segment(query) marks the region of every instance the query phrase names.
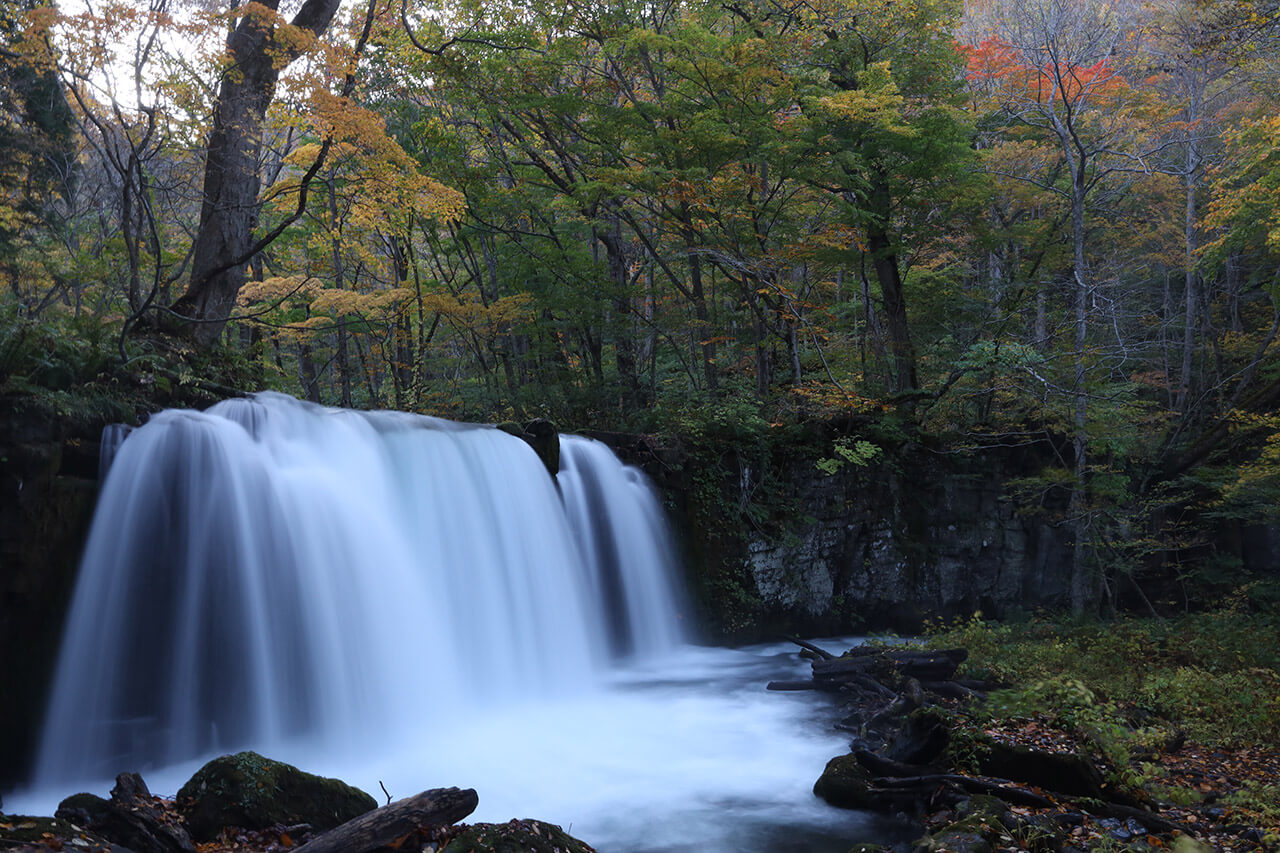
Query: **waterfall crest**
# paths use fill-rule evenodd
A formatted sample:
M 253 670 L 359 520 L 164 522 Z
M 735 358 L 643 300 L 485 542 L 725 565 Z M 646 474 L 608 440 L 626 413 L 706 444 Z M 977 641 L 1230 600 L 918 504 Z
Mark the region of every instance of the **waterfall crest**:
M 682 642 L 674 561 L 659 505 L 641 476 L 597 442 L 565 435 L 558 487 L 528 446 L 496 429 L 390 412 L 365 413 L 316 407 L 275 393 L 222 402 L 205 412 L 166 410 L 119 442 L 102 489 L 65 632 L 33 781 L 40 786 L 166 765 L 214 752 L 308 738 L 324 749 L 359 746 L 473 708 L 533 694 L 589 688 L 614 657 L 666 652 Z

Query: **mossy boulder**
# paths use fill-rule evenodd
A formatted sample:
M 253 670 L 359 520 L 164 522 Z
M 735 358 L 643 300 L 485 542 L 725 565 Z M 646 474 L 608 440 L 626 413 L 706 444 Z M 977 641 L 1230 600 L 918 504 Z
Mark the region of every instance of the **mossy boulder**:
M 377 807 L 376 801 L 368 794 L 341 781 L 307 773 L 285 763 L 271 760 L 253 752 L 242 752 L 214 759 L 201 768 L 178 792 L 176 804 L 193 838 L 199 841 L 214 840 L 227 825 L 258 831 L 276 825 L 308 824 L 317 832 L 332 828 Z
M 831 805 L 843 808 L 856 809 L 875 809 L 882 804 L 871 790 L 869 773 L 857 760 L 852 753 L 835 757 L 829 761 L 821 776 L 814 785 L 814 793 Z
M 594 853 L 594 849 L 585 843 L 567 834 L 558 826 L 529 819 L 511 821 L 504 824 L 476 824 L 466 827 L 445 846 L 440 853 Z
M 67 797 L 61 801 L 55 813 L 55 818 L 82 827 L 89 827 L 95 822 L 102 820 L 110 812 L 112 807 L 110 801 L 91 793 L 79 793 Z

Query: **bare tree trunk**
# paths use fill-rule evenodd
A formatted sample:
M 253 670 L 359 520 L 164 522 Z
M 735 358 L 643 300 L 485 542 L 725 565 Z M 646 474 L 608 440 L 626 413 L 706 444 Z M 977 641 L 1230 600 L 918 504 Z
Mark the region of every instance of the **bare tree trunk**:
M 1185 412 L 1191 395 L 1193 360 L 1199 301 L 1198 277 L 1196 269 L 1197 233 L 1197 208 L 1196 199 L 1198 164 L 1198 154 L 1194 138 L 1189 130 L 1188 134 L 1184 180 L 1185 197 L 1184 244 L 1185 312 L 1180 381 L 1175 407 L 1179 412 Z
M 1073 421 L 1074 478 L 1069 507 L 1073 528 L 1073 552 L 1070 594 L 1072 612 L 1079 614 L 1085 611 L 1091 597 L 1086 541 L 1089 534 L 1087 496 L 1088 454 L 1088 407 L 1086 350 L 1090 286 L 1085 258 L 1084 177 L 1082 168 L 1073 170 L 1072 207 L 1073 274 L 1075 286 L 1073 360 L 1074 364 Z
M 228 37 L 228 53 L 232 61 L 221 79 L 206 156 L 200 221 L 196 235 L 188 290 L 174 305 L 175 312 L 197 322 L 191 334 L 197 342 L 207 346 L 218 339 L 243 284 L 259 210 L 259 165 L 264 117 L 275 92 L 281 70 L 297 53 L 275 42 L 275 24 L 259 11 L 243 15 Z M 306 0 L 290 24 L 319 35 L 327 29 L 339 6 L 339 0 Z M 260 0 L 256 5 L 274 14 L 279 0 Z

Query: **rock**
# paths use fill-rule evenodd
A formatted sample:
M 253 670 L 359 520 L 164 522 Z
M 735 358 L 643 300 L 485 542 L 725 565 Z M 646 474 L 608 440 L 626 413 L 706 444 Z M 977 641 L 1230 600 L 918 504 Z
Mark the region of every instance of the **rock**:
M 478 823 L 467 827 L 444 847 L 440 853 L 594 853 L 594 849 L 585 843 L 567 834 L 558 826 L 529 819 L 523 819 L 501 824 Z
M 854 845 L 849 849 L 848 853 L 892 853 L 893 848 L 879 844 L 869 843 L 859 843 Z
M 856 809 L 878 808 L 879 800 L 871 790 L 869 774 L 852 754 L 836 756 L 828 762 L 824 771 L 813 787 L 814 793 L 831 805 L 843 808 Z
M 1058 753 L 1005 743 L 987 738 L 976 754 L 980 771 L 985 774 L 1028 784 L 1063 794 L 1101 799 L 1111 799 L 1102 790 L 1103 778 L 1092 762 L 1077 753 Z
M 525 426 L 526 439 L 533 448 L 551 475 L 555 477 L 560 469 L 560 448 L 558 428 L 550 421 L 543 419 L 536 419 Z
M 70 845 L 73 849 L 82 848 L 86 842 L 101 846 L 107 842 L 140 853 L 196 853 L 196 848 L 187 832 L 171 813 L 166 812 L 151 794 L 141 776 L 135 773 L 125 773 L 118 776 L 109 801 L 87 792 L 73 795 L 61 801 L 56 812 L 57 821 L 105 840 L 89 842 L 87 835 L 78 842 L 71 840 Z
M 100 820 L 108 814 L 111 808 L 111 802 L 91 793 L 79 793 L 70 796 L 61 801 L 55 813 L 55 818 L 81 827 L 88 828 L 96 821 Z
M 278 824 L 309 824 L 316 832 L 335 827 L 378 806 L 370 795 L 343 782 L 306 773 L 290 765 L 268 759 L 253 752 L 242 752 L 213 759 L 199 770 L 178 792 L 176 804 L 193 837 L 200 841 L 214 840 L 227 825 L 256 831 Z

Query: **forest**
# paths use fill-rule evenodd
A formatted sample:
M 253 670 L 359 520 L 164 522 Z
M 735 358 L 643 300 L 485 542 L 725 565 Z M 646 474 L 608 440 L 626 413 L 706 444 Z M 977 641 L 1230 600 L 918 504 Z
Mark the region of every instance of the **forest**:
M 794 650 L 770 651 L 782 692 L 839 696 L 843 717 L 811 757 L 816 701 L 745 748 L 733 737 L 785 701 L 776 694 L 732 692 L 692 737 L 668 688 L 757 679 L 725 645 L 629 693 L 657 704 L 576 724 L 577 698 L 551 714 L 569 757 L 534 755 L 517 810 L 553 791 L 582 809 L 621 780 L 626 805 L 599 807 L 602 828 L 624 812 L 643 826 L 613 849 L 644 849 L 660 827 L 685 849 L 802 849 L 816 822 L 840 851 L 861 834 L 906 850 L 902 827 L 840 823 L 803 787 L 775 826 L 700 844 L 646 769 L 725 747 L 695 791 L 726 832 L 742 832 L 733 786 L 752 782 L 741 803 L 775 803 L 773 767 L 807 779 L 838 748 L 812 792 L 834 807 L 915 818 L 916 849 L 1270 849 L 1280 842 L 1280 666 L 1274 641 L 1280 595 L 1280 2 L 1264 0 L 6 0 L 0 4 L 0 646 L 0 786 L 65 780 L 33 760 L 61 632 L 89 637 L 51 715 L 79 732 L 101 688 L 124 699 L 79 741 L 46 727 L 42 752 L 141 761 L 142 700 L 176 671 L 173 707 L 192 712 L 191 744 L 154 752 L 156 765 L 191 759 L 240 725 L 264 742 L 289 729 L 408 738 L 452 729 L 477 708 L 467 683 L 429 675 L 415 645 L 427 631 L 503 696 L 502 751 L 483 796 L 516 779 L 525 714 L 550 679 L 512 662 L 569 623 L 555 607 L 591 617 L 570 659 L 648 638 L 622 604 L 622 561 L 575 546 L 526 565 L 506 523 L 541 542 L 576 499 L 607 515 L 626 503 L 581 462 L 598 436 L 654 477 L 680 535 L 686 575 L 659 596 L 667 648 L 892 627 L 917 635 L 845 651 L 800 640 L 813 678 L 795 681 Z M 229 485 L 197 444 L 128 439 L 138 468 L 170 453 L 180 474 L 100 502 L 97 430 L 114 420 L 137 424 L 168 406 L 211 408 L 200 417 L 162 412 L 141 428 L 203 424 L 253 467 L 244 411 L 349 425 L 297 401 L 489 423 L 566 442 L 521 474 L 494 449 L 484 458 L 486 514 L 465 515 L 435 456 L 392 453 L 408 415 L 365 413 L 358 452 L 347 433 L 312 444 L 300 479 L 294 454 Z M 84 829 L 182 835 L 140 849 L 284 849 L 326 826 L 309 818 L 222 816 L 197 833 L 191 796 L 162 802 L 122 764 L 111 800 L 80 793 L 59 803 L 60 828 L 0 814 L 0 844 L 89 845 Z M 431 789 L 397 804 L 361 795 L 352 819 L 303 844 L 340 850 L 371 821 L 390 822 L 372 847 L 473 842 L 446 827 L 475 808 L 475 790 Z M 141 526 L 101 534 L 139 547 L 94 574 L 113 597 L 71 590 L 94 503 L 134 512 Z M 435 552 L 451 552 L 448 579 L 499 615 L 382 585 L 385 566 L 434 567 Z M 342 679 L 386 663 L 395 727 L 333 712 L 367 685 Z M 196 690 L 180 661 L 233 658 L 245 636 L 268 650 Z M 206 592 L 165 599 L 180 551 L 209 571 Z M 263 526 L 265 546 L 233 553 L 225 514 Z M 613 578 L 537 590 L 589 555 Z M 464 800 L 465 810 L 402 830 L 400 809 Z M 654 543 L 677 564 L 660 523 L 617 551 L 644 564 Z M 287 557 L 281 481 L 293 488 L 303 552 Z M 432 746 L 395 793 L 402 797 L 448 751 Z M 510 649 L 473 665 L 467 659 L 493 634 L 511 635 Z M 229 762 L 273 774 L 298 770 L 244 751 Z M 347 670 L 294 660 L 313 633 L 318 660 L 351 659 Z M 252 619 L 217 597 L 243 582 Z M 459 781 L 485 763 L 481 750 L 457 755 Z M 422 511 L 401 543 L 384 521 Z M 506 449 L 515 443 L 493 430 L 457 430 Z M 181 625 L 174 654 L 153 623 Z M 306 579 L 344 571 L 337 594 Z M 605 451 L 613 483 L 635 483 Z M 328 488 L 336 511 L 310 500 Z
M 1272 523 L 1280 487 L 1280 365 L 1274 344 L 1280 328 L 1280 175 L 1276 3 L 1247 0 L 956 2 L 952 0 L 758 0 L 580 3 L 333 1 L 88 3 L 21 0 L 0 10 L 0 389 L 65 414 L 96 405 L 122 382 L 161 390 L 208 380 L 210 352 L 239 371 L 229 385 L 279 389 L 323 404 L 411 410 L 476 421 L 547 419 L 572 426 L 695 434 L 712 422 L 758 436 L 806 421 L 839 424 L 822 464 L 855 467 L 915 441 L 960 454 L 995 448 L 1036 448 L 1043 465 L 1008 484 L 1012 497 L 1071 533 L 1073 610 L 1098 598 L 1098 578 L 1159 566 L 1164 578 L 1195 575 L 1217 593 L 1271 600 L 1273 579 L 1247 576 L 1215 543 L 1214 526 Z

